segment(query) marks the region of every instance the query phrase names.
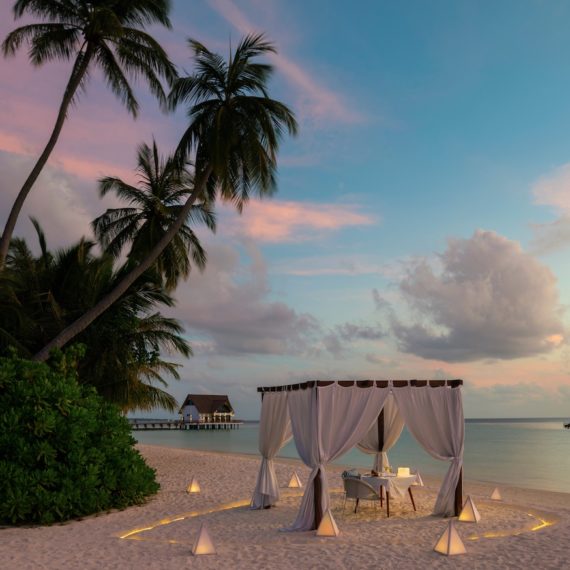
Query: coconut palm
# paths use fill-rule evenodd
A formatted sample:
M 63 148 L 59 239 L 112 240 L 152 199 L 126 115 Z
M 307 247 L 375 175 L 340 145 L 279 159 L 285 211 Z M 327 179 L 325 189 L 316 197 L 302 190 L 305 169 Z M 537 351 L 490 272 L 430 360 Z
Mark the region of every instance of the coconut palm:
M 46 360 L 52 348 L 61 348 L 78 334 L 117 300 L 139 276 L 153 265 L 184 224 L 196 200 L 213 204 L 218 195 L 225 201 L 233 202 L 240 213 L 251 194 L 262 197 L 273 193 L 276 187 L 277 152 L 283 135 L 287 132 L 292 135 L 296 134 L 297 124 L 293 114 L 287 106 L 268 97 L 267 83 L 273 71 L 272 65 L 251 61 L 258 56 L 276 51 L 263 35 L 247 35 L 240 43 L 228 62 L 198 42 L 189 39 L 196 63 L 196 71 L 193 76 L 177 79 L 169 96 L 171 108 L 186 102 L 190 123 L 179 144 L 177 155 L 181 164 L 189 158 L 194 165 L 194 187 L 176 220 L 139 265 L 129 273 L 117 288 L 79 319 L 63 331 L 33 357 L 38 360 Z
M 173 319 L 164 317 L 156 309 L 157 305 L 172 306 L 175 302 L 164 290 L 156 273 L 152 271 L 142 275 L 111 308 L 78 336 L 77 341 L 86 345 L 86 353 L 78 368 L 79 381 L 94 386 L 104 398 L 119 405 L 125 411 L 136 409 L 150 410 L 161 406 L 171 411 L 177 411 L 176 400 L 159 386 L 166 385 L 165 376 L 179 377 L 176 364 L 162 359 L 159 351 L 166 350 L 187 357 L 192 353 L 190 347 L 181 335 L 183 331 L 181 324 Z M 0 354 L 6 353 L 11 346 L 22 356 L 29 357 L 112 289 L 128 269 L 114 270 L 112 255 L 93 255 L 94 243 L 84 240 L 68 248 L 52 253 L 47 249 L 45 237 L 36 222 L 41 252 L 36 258 L 23 239 L 13 239 L 4 271 L 0 275 Z
M 3 54 L 7 56 L 14 55 L 23 43 L 30 44 L 29 57 L 33 66 L 40 66 L 51 60 L 73 60 L 73 66 L 62 99 L 55 124 L 48 142 L 16 198 L 5 225 L 0 241 L 0 268 L 4 262 L 18 217 L 25 200 L 56 144 L 71 105 L 77 101 L 78 93 L 85 89 L 89 76 L 96 68 L 101 71 L 109 87 L 125 106 L 133 117 L 137 117 L 139 106 L 129 80 L 139 77 L 143 79 L 162 105 L 166 97 L 160 79 L 165 79 L 170 83 L 176 76 L 175 69 L 164 50 L 154 38 L 145 31 L 146 26 L 157 24 L 170 28 L 170 0 L 16 0 L 13 10 L 16 19 L 26 15 L 39 18 L 42 22 L 22 26 L 9 33 L 2 45 Z
M 95 235 L 109 254 L 118 257 L 126 245 L 130 242 L 129 260 L 131 266 L 142 261 L 155 244 L 175 221 L 183 206 L 182 202 L 192 190 L 192 177 L 186 168 L 181 168 L 173 158 L 164 159 L 160 157 L 155 141 L 151 148 L 144 143 L 139 147 L 137 155 L 138 188 L 115 177 L 105 177 L 98 182 L 101 197 L 112 191 L 129 203 L 129 207 L 109 209 L 92 223 Z M 181 277 L 187 278 L 191 268 L 190 258 L 201 271 L 205 267 L 207 256 L 199 240 L 190 227 L 190 223 L 201 222 L 215 232 L 215 215 L 205 202 L 193 206 L 185 223 L 157 260 L 156 267 L 164 279 L 165 287 L 170 290 L 174 288 Z

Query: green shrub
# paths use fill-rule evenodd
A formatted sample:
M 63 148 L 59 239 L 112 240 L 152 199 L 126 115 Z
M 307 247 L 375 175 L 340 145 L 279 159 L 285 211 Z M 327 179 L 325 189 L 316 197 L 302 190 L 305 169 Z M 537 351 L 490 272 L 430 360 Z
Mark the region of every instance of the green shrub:
M 93 388 L 81 386 L 76 381 L 76 359 L 84 353 L 82 347 L 73 347 L 64 355 L 57 352 L 48 364 L 15 358 L 0 358 L 0 524 L 35 523 L 48 524 L 113 508 L 121 508 L 141 502 L 159 489 L 154 470 L 148 466 L 135 448 L 129 425 L 117 407 L 104 401 Z

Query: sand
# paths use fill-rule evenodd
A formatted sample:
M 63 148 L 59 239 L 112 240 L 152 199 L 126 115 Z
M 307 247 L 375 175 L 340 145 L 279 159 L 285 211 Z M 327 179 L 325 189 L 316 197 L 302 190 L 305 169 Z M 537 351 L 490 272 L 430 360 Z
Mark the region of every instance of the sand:
M 161 486 L 160 492 L 143 505 L 48 527 L 0 529 L 0 567 L 4 570 L 145 569 L 218 568 L 256 569 L 411 568 L 516 568 L 555 569 L 570 568 L 570 495 L 501 486 L 502 502 L 488 500 L 495 484 L 466 481 L 465 492 L 471 495 L 482 516 L 480 523 L 455 523 L 468 554 L 448 558 L 433 552 L 434 544 L 448 522 L 430 515 L 439 481 L 424 477 L 425 487 L 415 489 L 417 513 L 408 500 L 391 501 L 391 516 L 369 504 L 364 504 L 355 515 L 352 502 L 343 509 L 339 468 L 330 468 L 333 513 L 341 532 L 338 538 L 317 538 L 314 532 L 288 533 L 278 531 L 294 520 L 300 497 L 299 491 L 284 489 L 284 498 L 277 508 L 252 512 L 247 506 L 255 483 L 259 460 L 249 456 L 213 453 L 140 445 L 140 451 L 157 471 Z M 191 549 L 202 522 L 206 525 L 218 553 L 210 556 L 192 556 Z M 284 488 L 295 468 L 304 483 L 309 472 L 302 464 L 289 460 L 277 460 L 277 474 Z M 193 475 L 201 485 L 201 494 L 189 495 L 185 490 Z

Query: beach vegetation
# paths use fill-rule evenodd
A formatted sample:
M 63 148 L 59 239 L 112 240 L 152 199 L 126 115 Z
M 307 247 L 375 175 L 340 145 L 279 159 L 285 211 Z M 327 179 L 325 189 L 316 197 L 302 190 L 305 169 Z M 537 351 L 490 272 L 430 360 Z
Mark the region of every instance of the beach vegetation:
M 83 346 L 73 346 L 64 353 L 55 351 L 47 364 L 20 358 L 14 354 L 0 358 L 0 482 L 0 524 L 49 524 L 140 503 L 159 489 L 154 470 L 148 466 L 135 448 L 129 424 L 118 408 L 98 395 L 93 387 L 82 385 L 77 381 L 77 364 L 84 352 Z
M 107 401 L 115 403 L 125 412 L 134 409 L 151 410 L 158 406 L 173 412 L 178 410 L 176 399 L 163 389 L 167 378 L 179 378 L 178 365 L 162 357 L 161 352 L 177 353 L 184 357 L 191 356 L 191 348 L 182 335 L 182 325 L 176 319 L 165 317 L 156 309 L 161 306 L 172 307 L 175 299 L 164 289 L 159 273 L 149 270 L 142 275 L 108 311 L 84 330 L 77 340 L 87 347 L 77 369 L 79 383 L 93 386 Z M 20 356 L 28 358 L 67 325 L 92 306 L 111 289 L 128 269 L 117 265 L 114 257 L 108 254 L 96 255 L 94 242 L 83 239 L 69 247 L 52 252 L 48 249 L 45 235 L 38 223 L 34 221 L 38 237 L 40 253 L 35 256 L 23 239 L 13 239 L 4 270 L 0 274 L 0 355 L 6 355 L 12 346 Z

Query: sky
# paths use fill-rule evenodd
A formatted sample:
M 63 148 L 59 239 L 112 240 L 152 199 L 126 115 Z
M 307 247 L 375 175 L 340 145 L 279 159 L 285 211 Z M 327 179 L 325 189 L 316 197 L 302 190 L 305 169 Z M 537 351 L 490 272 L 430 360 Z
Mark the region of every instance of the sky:
M 349 5 L 339 0 L 173 0 L 173 30 L 151 29 L 183 74 L 193 72 L 187 37 L 196 39 L 225 56 L 246 32 L 265 32 L 279 52 L 268 59 L 275 69 L 270 95 L 290 105 L 300 124 L 299 136 L 284 141 L 279 154 L 278 194 L 268 200 L 252 200 L 241 216 L 228 205 L 217 205 L 218 229 L 215 235 L 196 227 L 210 258 L 203 274 L 196 270 L 176 290 L 177 307 L 165 312 L 181 320 L 195 354 L 190 360 L 164 355 L 181 364 L 181 381 L 169 380 L 169 390 L 181 402 L 187 393 L 228 393 L 238 418 L 257 419 L 259 411 L 258 387 L 318 379 L 358 379 L 463 378 L 465 417 L 519 417 L 570 416 L 570 354 L 569 349 L 570 249 L 570 3 L 553 0 L 355 2 Z M 93 73 L 85 93 L 70 113 L 55 151 L 24 207 L 15 234 L 35 242 L 29 215 L 39 218 L 51 249 L 67 245 L 90 233 L 89 222 L 118 200 L 98 197 L 97 179 L 109 175 L 132 179 L 137 145 L 156 139 L 163 154 L 173 151 L 187 123 L 183 109 L 166 116 L 141 84 L 135 89 L 142 109 L 135 122 L 108 89 L 98 72 Z M 4 222 L 14 197 L 49 136 L 70 69 L 68 62 L 52 62 L 34 69 L 23 48 L 15 57 L 0 59 L 0 224 Z M 13 21 L 10 0 L 1 0 L 0 37 L 29 20 Z

